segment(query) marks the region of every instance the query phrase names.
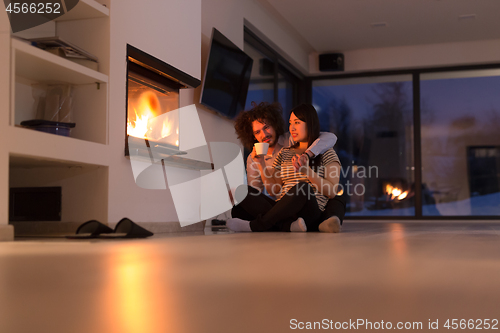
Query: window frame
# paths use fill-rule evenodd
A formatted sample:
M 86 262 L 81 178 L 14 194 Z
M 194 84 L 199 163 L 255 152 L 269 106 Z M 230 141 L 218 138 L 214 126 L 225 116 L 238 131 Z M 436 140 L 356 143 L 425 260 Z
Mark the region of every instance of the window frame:
M 404 69 L 380 71 L 369 71 L 353 73 L 339 73 L 327 75 L 317 75 L 305 77 L 306 95 L 306 103 L 312 103 L 312 90 L 314 81 L 329 80 L 336 80 L 352 78 L 364 78 L 385 76 L 408 75 L 412 75 L 413 95 L 413 120 L 414 128 L 413 132 L 414 148 L 413 146 L 415 168 L 414 170 L 415 192 L 415 216 L 347 216 L 352 220 L 392 220 L 413 221 L 418 220 L 422 221 L 443 220 L 479 220 L 483 221 L 492 220 L 499 220 L 500 216 L 496 215 L 490 216 L 464 215 L 428 216 L 423 216 L 422 211 L 422 156 L 421 133 L 421 104 L 420 77 L 422 74 L 443 72 L 485 70 L 500 69 L 500 63 L 492 63 L 490 64 L 467 65 L 457 66 L 447 66 L 411 69 Z
M 293 106 L 296 106 L 302 103 L 307 103 L 307 86 L 306 81 L 307 77 L 304 75 L 282 56 L 260 38 L 249 28 L 245 25 L 244 30 L 244 41 L 256 49 L 271 60 L 274 62 L 273 92 L 274 102 L 278 102 L 279 98 L 278 90 L 279 88 L 279 74 L 280 74 L 293 83 Z

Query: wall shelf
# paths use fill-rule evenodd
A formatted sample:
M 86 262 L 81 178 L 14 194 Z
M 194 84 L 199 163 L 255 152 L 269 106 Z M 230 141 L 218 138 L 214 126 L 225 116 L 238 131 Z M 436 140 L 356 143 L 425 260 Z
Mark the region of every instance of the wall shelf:
M 54 161 L 77 164 L 88 164 L 105 166 L 109 166 L 109 157 L 107 145 L 42 132 L 30 129 L 15 127 L 9 127 L 9 140 L 8 144 L 10 153 L 14 155 L 29 156 L 35 161 Z
M 96 82 L 103 83 L 108 83 L 108 76 L 71 61 L 50 53 L 19 40 L 12 39 L 13 58 L 15 61 L 15 75 L 23 77 L 35 81 L 57 83 L 70 83 L 76 85 L 94 83 Z
M 99 18 L 109 16 L 109 9 L 101 4 L 93 0 L 80 0 L 76 7 L 67 13 L 63 15 L 54 21 L 62 21 L 77 20 L 86 19 Z
M 62 191 L 61 202 L 61 223 L 81 223 L 91 219 L 95 219 L 106 222 L 107 218 L 107 193 L 108 167 L 96 164 L 85 163 L 71 162 L 60 160 L 49 160 L 46 156 L 42 158 L 21 154 L 11 153 L 9 155 L 9 184 L 11 188 L 40 187 L 61 187 Z M 32 224 L 24 232 L 29 233 L 39 226 Z M 60 224 L 59 229 L 65 226 Z M 19 235 L 19 230 L 14 231 Z

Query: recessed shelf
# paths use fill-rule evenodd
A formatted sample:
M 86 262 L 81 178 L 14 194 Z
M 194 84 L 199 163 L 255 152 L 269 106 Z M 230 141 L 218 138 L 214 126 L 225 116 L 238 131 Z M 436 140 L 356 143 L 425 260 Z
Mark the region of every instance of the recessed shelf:
M 29 156 L 34 161 L 57 161 L 64 161 L 71 164 L 88 164 L 105 166 L 109 166 L 109 153 L 107 145 L 71 138 L 19 127 L 9 127 L 9 150 L 11 154 L 18 155 Z
M 10 157 L 9 166 L 12 168 L 22 168 L 26 169 L 33 168 L 45 168 L 68 167 L 75 167 L 96 168 L 100 166 L 84 163 L 76 162 L 60 160 L 54 160 L 41 157 L 29 157 L 21 155 L 13 154 Z
M 21 154 L 10 152 L 9 157 L 9 188 L 16 188 L 61 187 L 61 223 L 81 223 L 87 220 L 94 219 L 106 222 L 107 218 L 107 182 L 109 170 L 108 166 L 86 162 L 67 161 L 59 159 L 51 159 L 47 157 L 31 156 L 27 150 Z M 24 231 L 32 230 L 38 226 L 32 225 Z M 59 140 L 62 142 L 67 140 Z
M 26 43 L 12 38 L 13 57 L 15 60 L 15 74 L 25 78 L 40 82 L 51 82 L 58 83 L 63 82 L 77 85 L 81 84 L 98 83 L 108 83 L 108 76 L 71 61 L 50 53 Z
M 71 10 L 67 13 L 56 19 L 55 21 L 63 21 L 76 20 L 97 18 L 109 16 L 109 9 L 101 4 L 93 0 L 80 0 L 76 7 Z

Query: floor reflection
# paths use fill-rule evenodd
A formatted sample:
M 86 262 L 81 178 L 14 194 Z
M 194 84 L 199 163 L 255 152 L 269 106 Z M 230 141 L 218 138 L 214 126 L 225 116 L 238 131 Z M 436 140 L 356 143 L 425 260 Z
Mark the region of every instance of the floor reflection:
M 105 300 L 106 310 L 113 325 L 113 331 L 123 333 L 136 333 L 159 332 L 166 327 L 175 327 L 177 333 L 182 331 L 176 326 L 175 309 L 175 290 L 169 290 L 172 285 L 164 272 L 172 269 L 168 256 L 163 256 L 160 263 L 157 253 L 151 247 L 143 246 L 139 247 L 131 244 L 120 248 L 108 258 L 107 272 L 108 276 Z
M 404 258 L 407 254 L 407 242 L 405 236 L 405 231 L 404 226 L 400 223 L 391 223 L 390 226 L 390 236 L 392 249 L 394 254 L 399 258 Z

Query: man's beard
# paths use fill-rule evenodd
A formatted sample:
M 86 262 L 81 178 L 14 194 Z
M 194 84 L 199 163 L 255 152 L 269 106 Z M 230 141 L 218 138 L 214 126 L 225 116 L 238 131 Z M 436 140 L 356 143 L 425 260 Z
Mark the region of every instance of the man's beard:
M 265 138 L 264 138 L 263 142 L 265 142 L 265 140 L 269 139 L 269 147 L 274 147 L 276 143 L 276 140 L 272 140 L 274 139 L 271 137 L 267 137 Z

